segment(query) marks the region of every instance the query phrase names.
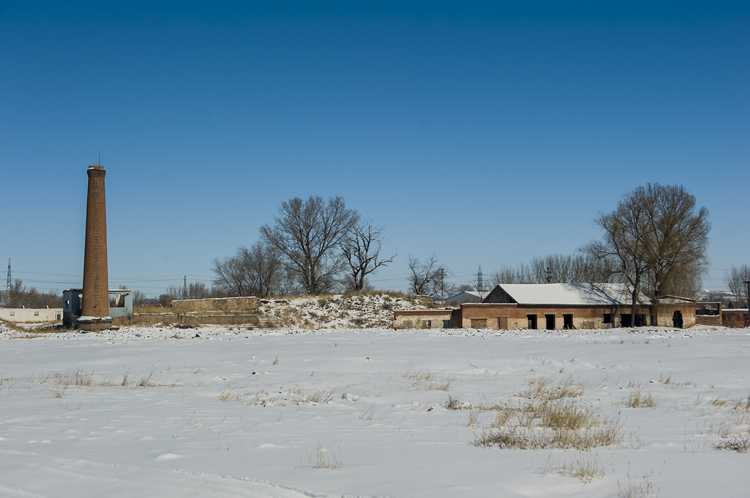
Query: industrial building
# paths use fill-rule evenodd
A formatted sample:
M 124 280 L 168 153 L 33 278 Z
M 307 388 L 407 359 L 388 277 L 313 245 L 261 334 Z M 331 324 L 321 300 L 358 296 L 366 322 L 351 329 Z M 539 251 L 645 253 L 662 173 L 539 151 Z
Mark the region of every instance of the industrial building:
M 451 319 L 436 323 L 429 321 L 429 328 L 444 327 L 491 329 L 590 329 L 649 325 L 682 328 L 695 326 L 695 302 L 691 299 L 674 296 L 665 296 L 654 302 L 644 295 L 638 297 L 636 307 L 631 306 L 632 297 L 625 284 L 614 283 L 588 284 L 553 283 L 549 284 L 499 284 L 479 303 L 464 303 L 450 313 Z M 394 328 L 405 328 L 409 316 L 418 317 L 417 311 L 394 313 Z M 428 328 L 426 323 L 416 323 L 411 319 L 414 328 Z M 427 318 L 423 317 L 421 322 L 427 322 Z

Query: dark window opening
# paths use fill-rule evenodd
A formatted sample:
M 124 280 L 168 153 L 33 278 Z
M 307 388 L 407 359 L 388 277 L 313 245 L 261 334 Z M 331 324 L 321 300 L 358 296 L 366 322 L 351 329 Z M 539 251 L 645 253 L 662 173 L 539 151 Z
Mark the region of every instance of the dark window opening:
M 644 314 L 639 314 L 635 315 L 635 326 L 637 327 L 641 327 L 646 325 L 646 319 Z
M 430 320 L 423 320 L 422 323 L 422 328 L 428 328 L 428 329 L 432 327 L 432 321 Z
M 572 329 L 574 328 L 573 319 L 573 314 L 563 314 L 563 328 L 566 329 Z
M 546 326 L 546 330 L 555 330 L 555 315 L 553 314 L 546 314 L 545 316 Z
M 537 315 L 535 314 L 529 314 L 528 316 L 527 314 L 528 325 L 528 329 L 536 330 L 538 328 L 537 319 Z
M 632 315 L 630 314 L 621 314 L 621 326 L 624 327 L 632 327 Z
M 605 313 L 603 316 L 603 323 L 606 324 L 612 324 L 612 314 L 610 313 Z

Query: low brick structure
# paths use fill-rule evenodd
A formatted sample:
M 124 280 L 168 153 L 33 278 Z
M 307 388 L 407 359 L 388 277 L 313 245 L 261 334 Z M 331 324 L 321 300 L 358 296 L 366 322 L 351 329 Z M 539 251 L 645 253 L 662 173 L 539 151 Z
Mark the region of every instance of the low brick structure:
M 722 312 L 722 324 L 727 327 L 738 328 L 750 327 L 750 314 L 747 309 L 724 309 Z
M 695 326 L 695 304 L 693 300 L 674 296 L 666 296 L 653 304 L 645 295 L 639 298 L 640 305 L 634 311 L 631 306 L 632 298 L 623 284 L 604 283 L 600 284 L 500 284 L 487 295 L 482 303 L 465 303 L 451 313 L 450 323 L 455 327 L 485 329 L 593 329 L 647 325 L 682 328 Z M 394 317 L 394 326 L 415 326 L 420 320 L 423 327 L 436 328 L 430 318 L 442 315 L 436 313 L 428 316 L 428 310 L 413 310 L 409 312 L 399 312 Z M 450 310 L 440 310 L 444 318 Z
M 191 326 L 206 325 L 247 325 L 253 327 L 274 327 L 274 323 L 263 319 L 258 310 L 258 300 L 255 296 L 248 297 L 238 297 L 173 300 L 170 307 L 157 312 L 135 312 L 134 323 L 151 325 L 160 324 L 165 324 Z
M 457 311 L 452 309 L 420 309 L 416 310 L 402 310 L 394 312 L 394 316 L 393 329 L 428 329 L 451 328 L 457 326 L 453 319 Z
M 201 299 L 184 299 L 172 301 L 171 306 L 175 313 L 202 312 L 241 313 L 252 313 L 257 311 L 258 307 L 258 301 L 257 297 L 251 296 L 246 297 L 209 298 Z

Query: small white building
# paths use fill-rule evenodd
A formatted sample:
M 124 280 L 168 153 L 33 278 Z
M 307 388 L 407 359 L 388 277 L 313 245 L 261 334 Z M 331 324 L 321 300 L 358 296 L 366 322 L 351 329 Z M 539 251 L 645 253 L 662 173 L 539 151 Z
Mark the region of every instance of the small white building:
M 58 322 L 62 321 L 63 315 L 63 308 L 0 308 L 0 319 L 12 323 L 43 323 Z

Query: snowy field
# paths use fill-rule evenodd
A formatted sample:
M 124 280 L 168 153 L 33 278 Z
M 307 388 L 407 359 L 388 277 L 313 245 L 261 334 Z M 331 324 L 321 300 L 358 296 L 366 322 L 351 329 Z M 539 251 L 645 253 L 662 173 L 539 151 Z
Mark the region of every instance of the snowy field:
M 336 496 L 453 497 L 750 497 L 750 453 L 739 451 L 750 437 L 750 329 L 624 330 L 563 333 L 448 331 L 444 332 L 372 330 L 320 332 L 134 328 L 102 334 L 60 334 L 30 337 L 0 328 L 0 497 L 273 497 Z M 566 443 L 551 438 L 554 421 L 527 415 L 541 406 L 572 410 L 590 422 L 575 435 L 607 430 L 612 444 L 587 449 L 565 448 Z M 501 435 L 517 437 L 511 448 L 496 444 Z

